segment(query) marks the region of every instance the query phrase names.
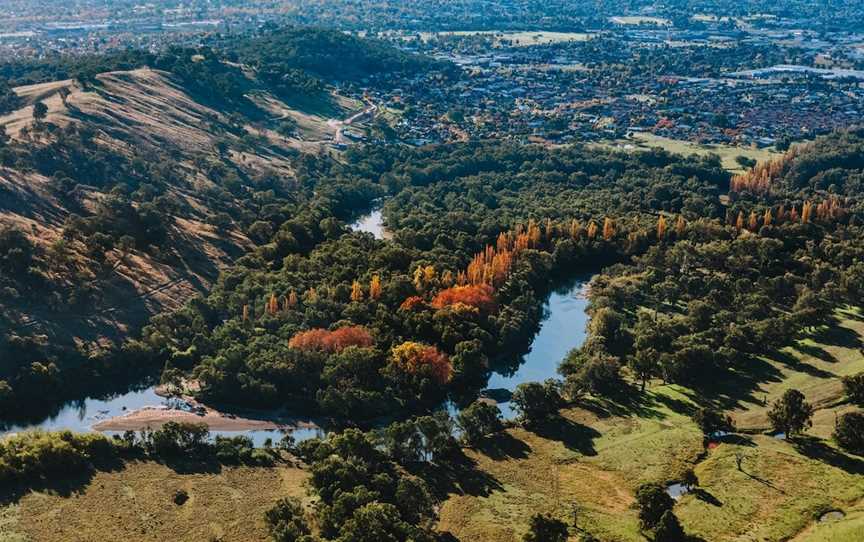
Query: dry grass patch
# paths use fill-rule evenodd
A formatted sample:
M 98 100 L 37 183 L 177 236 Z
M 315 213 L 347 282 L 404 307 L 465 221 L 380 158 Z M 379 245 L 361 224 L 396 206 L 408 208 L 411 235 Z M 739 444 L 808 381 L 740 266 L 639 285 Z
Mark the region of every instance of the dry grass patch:
M 162 465 L 151 462 L 128 463 L 121 472 L 99 472 L 85 488 L 68 496 L 47 492 L 32 492 L 21 499 L 18 504 L 6 508 L 0 518 L 0 542 L 53 540 L 58 542 L 87 540 L 91 542 L 177 541 L 268 541 L 263 514 L 279 498 L 288 495 L 305 497 L 304 483 L 308 475 L 300 469 L 281 466 L 272 468 L 224 467 L 217 473 L 180 474 Z M 177 505 L 172 500 L 177 490 L 185 490 L 190 498 L 185 504 Z M 3 532 L 4 517 L 11 517 L 9 533 Z

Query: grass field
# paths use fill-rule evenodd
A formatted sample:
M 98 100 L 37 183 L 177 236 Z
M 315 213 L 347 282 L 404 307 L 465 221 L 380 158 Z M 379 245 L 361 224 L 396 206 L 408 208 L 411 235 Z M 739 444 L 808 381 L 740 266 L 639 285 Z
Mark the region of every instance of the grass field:
M 603 540 L 643 541 L 639 533 L 637 513 L 632 506 L 635 488 L 647 481 L 667 482 L 676 479 L 695 461 L 702 449 L 700 432 L 683 412 L 693 405 L 673 386 L 657 387 L 640 401 L 626 405 L 608 402 L 598 402 L 583 408 L 564 411 L 562 421 L 545 430 L 531 432 L 521 429 L 510 429 L 503 438 L 468 453 L 498 489 L 486 495 L 460 495 L 452 497 L 442 506 L 440 528 L 452 532 L 458 539 L 508 542 L 520 540 L 527 528 L 527 521 L 533 514 L 551 512 L 568 521 L 576 510 L 578 526 Z
M 215 472 L 181 474 L 165 466 L 151 462 L 133 462 L 116 472 L 100 472 L 82 488 L 68 493 L 62 490 L 31 492 L 15 503 L 0 507 L 0 542 L 81 542 L 137 542 L 186 541 L 190 542 L 229 541 L 245 542 L 269 540 L 263 519 L 264 512 L 279 498 L 288 495 L 303 497 L 306 473 L 299 469 L 283 466 L 271 468 L 222 468 Z M 180 488 L 188 492 L 189 500 L 183 505 L 175 505 L 171 497 Z
M 655 147 L 660 147 L 670 152 L 684 155 L 695 154 L 701 155 L 714 154 L 720 156 L 723 166 L 728 170 L 734 173 L 739 173 L 744 171 L 734 159 L 738 156 L 743 156 L 761 162 L 769 160 L 781 154 L 770 148 L 758 148 L 740 147 L 728 145 L 705 145 L 692 142 L 666 138 L 646 133 L 636 133 L 632 139 L 618 140 L 600 145 L 608 148 L 646 150 Z
M 738 405 L 732 412 L 738 424 L 748 430 L 767 430 L 767 408 L 761 401 L 767 397 L 769 403 L 791 387 L 800 389 L 818 408 L 809 436 L 793 443 L 759 434 L 732 438 L 709 449 L 703 457 L 702 436 L 688 416 L 700 393 L 671 385 L 655 385 L 644 398 L 625 403 L 597 402 L 564 412 L 565 422 L 544 431 L 509 430 L 502 441 L 467 452 L 489 482 L 489 491 L 451 496 L 442 506 L 440 528 L 452 532 L 458 539 L 509 542 L 520 540 L 531 514 L 553 512 L 570 523 L 575 509 L 578 526 L 604 541 L 643 541 L 633 504 L 635 488 L 645 482 L 673 482 L 688 469 L 695 469 L 701 489 L 680 499 L 675 511 L 690 534 L 708 541 L 765 541 L 850 542 L 864 539 L 864 460 L 837 451 L 829 439 L 836 413 L 854 408 L 842 402 L 842 387 L 838 376 L 864 371 L 864 355 L 859 351 L 864 334 L 864 321 L 859 310 L 840 310 L 837 323 L 763 361 L 766 367 L 756 389 L 721 390 L 728 402 Z M 842 510 L 846 517 L 819 523 L 823 512 Z M 735 456 L 743 454 L 741 471 Z

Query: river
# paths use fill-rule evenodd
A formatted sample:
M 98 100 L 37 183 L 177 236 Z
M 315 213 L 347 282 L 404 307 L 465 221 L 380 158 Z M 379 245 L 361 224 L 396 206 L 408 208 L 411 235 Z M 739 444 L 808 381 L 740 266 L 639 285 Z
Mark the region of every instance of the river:
M 390 238 L 390 234 L 386 229 L 383 223 L 383 216 L 381 206 L 377 206 L 368 213 L 362 216 L 356 221 L 348 226 L 353 231 L 370 233 L 377 239 L 381 240 Z
M 559 287 L 551 293 L 544 308 L 545 317 L 531 344 L 531 349 L 523 358 L 522 362 L 513 374 L 492 373 L 487 386 L 487 391 L 500 390 L 514 391 L 518 385 L 527 382 L 541 382 L 550 378 L 558 378 L 557 370 L 560 363 L 572 349 L 579 347 L 585 341 L 588 316 L 586 311 L 588 306 L 587 291 L 590 275 L 586 275 L 577 278 Z M 506 419 L 513 419 L 515 415 L 510 402 L 500 402 L 498 405 Z
M 528 352 L 513 374 L 492 373 L 486 391 L 489 396 L 510 395 L 501 391 L 511 392 L 521 383 L 557 377 L 557 366 L 570 350 L 581 345 L 585 338 L 588 317 L 586 313 L 587 304 L 586 291 L 590 276 L 584 275 L 556 289 L 551 293 L 545 305 L 544 318 Z M 95 431 L 94 425 L 144 409 L 155 411 L 174 409 L 193 412 L 194 406 L 180 399 L 163 397 L 157 394 L 155 385 L 103 398 L 87 398 L 67 403 L 56 414 L 36 423 L 0 426 L 0 435 L 36 429 L 51 431 L 68 430 L 79 432 Z M 215 435 L 248 435 L 258 447 L 268 439 L 278 442 L 287 431 L 298 441 L 323 435 L 322 429 L 307 425 L 300 427 L 275 426 L 261 429 L 259 420 L 255 429 L 225 430 L 210 431 Z M 371 233 L 377 238 L 382 239 L 388 236 L 382 222 L 381 210 L 379 206 L 350 226 L 353 230 Z M 498 404 L 505 418 L 512 419 L 515 415 L 510 402 L 506 400 Z M 234 421 L 236 426 L 242 426 L 242 420 L 224 416 Z M 107 434 L 116 434 L 120 431 L 103 431 Z

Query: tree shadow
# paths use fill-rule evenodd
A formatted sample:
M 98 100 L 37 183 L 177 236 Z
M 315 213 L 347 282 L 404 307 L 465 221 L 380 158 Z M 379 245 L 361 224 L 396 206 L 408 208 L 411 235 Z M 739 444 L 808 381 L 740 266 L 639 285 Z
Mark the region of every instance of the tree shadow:
M 516 459 L 526 459 L 532 448 L 523 441 L 516 438 L 506 431 L 502 431 L 495 435 L 487 436 L 475 445 L 475 449 L 493 460 Z
M 843 453 L 829 446 L 823 441 L 815 437 L 808 437 L 802 436 L 796 437 L 790 441 L 795 449 L 800 453 L 812 459 L 816 459 L 834 467 L 841 469 L 850 474 L 860 475 L 864 474 L 864 460 Z
M 778 351 L 771 354 L 771 359 L 786 366 L 791 369 L 818 378 L 832 378 L 836 375 L 807 363 L 787 352 L 783 351 Z M 838 361 L 831 354 L 821 348 L 802 345 L 796 345 L 795 348 L 805 355 L 831 363 Z
M 178 474 L 184 475 L 197 474 L 219 474 L 222 470 L 222 465 L 214 458 L 189 459 L 191 458 L 176 457 L 178 458 L 160 458 L 155 461 L 165 466 Z
M 738 433 L 732 433 L 724 435 L 710 438 L 710 442 L 731 444 L 746 447 L 755 447 L 756 443 L 749 437 Z
M 692 387 L 696 396 L 702 398 L 712 398 L 711 402 L 720 409 L 727 410 L 747 404 L 762 406 L 764 394 L 760 393 L 762 384 L 783 381 L 783 376 L 779 369 L 764 359 L 755 356 L 751 356 L 738 363 L 739 366 L 729 370 L 719 371 L 710 378 L 702 379 Z
M 486 497 L 497 491 L 503 491 L 504 487 L 494 476 L 477 468 L 477 462 L 467 456 L 460 450 L 448 461 L 437 464 L 423 463 L 412 467 L 412 474 L 418 475 L 426 481 L 434 495 L 442 501 L 452 494 Z
M 804 344 L 800 342 L 793 347 L 803 354 L 829 363 L 835 363 L 838 361 L 836 357 L 826 350 L 814 345 Z M 813 376 L 831 375 L 825 371 L 818 369 L 796 359 L 797 363 L 789 364 L 794 368 L 799 369 L 808 374 L 812 374 L 811 371 L 818 372 Z
M 690 492 L 694 497 L 703 502 L 712 506 L 719 507 L 723 507 L 723 502 L 721 501 L 712 494 L 706 490 L 702 488 L 693 488 Z
M 561 416 L 540 423 L 534 424 L 526 429 L 543 438 L 560 442 L 569 449 L 587 456 L 596 456 L 597 452 L 593 444 L 593 440 L 601 436 L 597 430 L 591 427 L 574 422 Z
M 864 343 L 856 332 L 838 324 L 834 324 L 820 329 L 812 335 L 814 341 L 830 346 L 834 346 L 850 348 L 860 348 L 864 347 Z

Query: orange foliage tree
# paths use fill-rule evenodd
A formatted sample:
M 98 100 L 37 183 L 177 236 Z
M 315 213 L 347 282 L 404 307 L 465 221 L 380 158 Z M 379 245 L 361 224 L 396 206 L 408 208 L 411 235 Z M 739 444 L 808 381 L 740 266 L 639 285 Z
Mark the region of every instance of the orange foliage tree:
M 432 346 L 410 341 L 394 347 L 391 352 L 391 362 L 394 367 L 406 374 L 418 376 L 428 376 L 441 385 L 448 382 L 451 378 L 452 366 L 448 356 Z
M 437 309 L 461 303 L 470 306 L 489 312 L 495 309 L 496 303 L 494 297 L 494 291 L 491 285 L 485 284 L 474 284 L 476 285 L 457 286 L 440 291 L 432 301 L 431 306 Z
M 350 346 L 368 347 L 373 345 L 373 337 L 365 327 L 359 326 L 348 326 L 331 331 L 326 329 L 317 328 L 298 333 L 291 338 L 288 344 L 290 348 L 309 351 L 320 351 L 330 353 L 339 352 Z

